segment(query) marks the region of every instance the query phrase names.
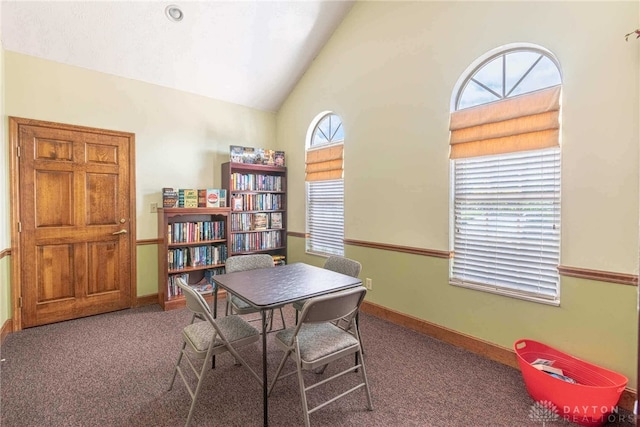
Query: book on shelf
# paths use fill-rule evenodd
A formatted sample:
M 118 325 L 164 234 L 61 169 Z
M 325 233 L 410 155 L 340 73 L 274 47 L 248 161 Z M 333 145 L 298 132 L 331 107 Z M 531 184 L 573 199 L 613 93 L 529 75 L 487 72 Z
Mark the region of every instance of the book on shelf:
M 281 229 L 282 227 L 282 213 L 280 212 L 273 212 L 272 214 L 271 212 L 270 224 L 271 222 L 270 228 L 275 229 Z
M 220 190 L 218 189 L 207 189 L 206 192 L 206 207 L 214 208 L 215 207 L 220 207 Z
M 266 151 L 262 148 L 254 148 L 254 164 L 265 164 L 264 161 L 264 151 Z
M 239 163 L 243 163 L 244 147 L 242 146 L 234 145 L 230 145 L 230 161 L 232 162 Z
M 207 281 L 207 280 L 204 276 L 203 279 L 198 282 L 194 284 L 190 284 L 190 288 L 191 287 L 198 292 L 202 294 L 209 294 L 213 292 L 213 285 Z
M 182 295 L 182 290 L 178 287 L 177 282 L 177 278 L 181 278 L 185 283 L 188 283 L 189 277 L 189 273 L 183 273 L 185 274 L 169 275 L 167 283 L 167 297 L 174 297 Z
M 190 243 L 209 240 L 219 240 L 224 239 L 225 233 L 225 221 L 199 221 L 195 222 L 178 222 L 167 224 L 167 241 L 169 244 L 176 243 Z
M 266 213 L 255 213 L 253 216 L 253 229 L 256 230 L 266 230 L 268 227 L 268 214 Z
M 226 273 L 223 267 L 219 267 L 205 270 L 203 277 L 199 282 L 191 286 L 197 286 L 196 290 L 201 293 L 206 294 L 211 294 L 216 287 L 213 276 Z
M 198 189 L 198 207 L 207 207 L 207 190 L 205 189 Z
M 231 234 L 229 246 L 229 250 L 232 252 L 238 252 L 264 250 L 268 250 L 281 248 L 283 245 L 283 233 L 279 230 L 267 230 L 265 231 L 254 231 L 249 233 L 237 232 Z
M 272 166 L 275 165 L 275 150 L 269 149 L 264 149 L 263 158 L 263 164 Z
M 199 280 L 195 277 L 196 283 L 190 283 L 189 281 L 191 277 L 189 273 L 174 274 L 169 276 L 167 289 L 168 297 L 176 297 L 182 295 L 182 291 L 177 284 L 177 278 L 181 279 L 196 291 L 204 295 L 211 294 L 215 288 L 215 284 L 212 277 L 219 274 L 224 274 L 224 268 L 213 268 L 205 270 L 201 279 Z
M 206 207 L 212 208 L 221 207 L 227 207 L 226 193 L 226 189 L 206 189 Z
M 186 208 L 197 208 L 198 206 L 198 190 L 194 189 L 184 189 L 184 198 L 183 207 Z
M 231 207 L 233 211 L 242 211 L 243 209 L 243 199 L 241 195 L 236 195 L 231 198 Z
M 162 188 L 163 206 L 165 208 L 172 208 L 177 206 L 178 200 L 178 192 L 173 188 L 166 187 Z
M 277 151 L 272 149 L 234 145 L 230 145 L 230 161 L 236 163 L 255 164 L 285 167 L 285 151 Z
M 243 156 L 243 163 L 250 164 L 254 164 L 255 160 L 255 149 L 252 147 L 244 147 Z

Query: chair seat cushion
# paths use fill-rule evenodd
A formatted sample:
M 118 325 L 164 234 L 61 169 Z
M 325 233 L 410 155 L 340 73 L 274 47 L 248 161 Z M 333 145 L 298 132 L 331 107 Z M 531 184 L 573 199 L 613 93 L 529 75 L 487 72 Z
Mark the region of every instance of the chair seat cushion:
M 302 311 L 304 305 L 307 300 L 306 299 L 304 300 L 297 301 L 292 304 L 293 308 L 298 311 Z
M 216 323 L 224 335 L 230 343 L 254 336 L 259 336 L 259 331 L 242 318 L 235 316 L 227 316 L 216 319 Z M 198 321 L 183 328 L 183 336 L 193 349 L 199 352 L 206 352 L 216 331 L 208 321 Z M 216 336 L 215 346 L 223 345 L 220 337 Z
M 298 341 L 300 349 L 300 356 L 302 360 L 308 363 L 312 363 L 322 358 L 358 344 L 357 340 L 354 336 L 330 323 L 321 323 L 317 324 L 303 324 L 298 334 Z M 291 341 L 296 328 L 289 328 L 277 333 L 276 338 L 287 346 L 291 345 Z
M 236 309 L 237 310 L 250 310 L 257 311 L 257 310 L 245 301 L 242 299 L 231 294 L 230 298 L 230 302 Z

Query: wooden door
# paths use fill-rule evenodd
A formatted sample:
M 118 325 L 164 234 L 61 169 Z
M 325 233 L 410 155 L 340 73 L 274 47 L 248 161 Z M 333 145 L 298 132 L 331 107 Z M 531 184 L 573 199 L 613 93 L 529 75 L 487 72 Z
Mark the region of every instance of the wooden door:
M 13 307 L 18 310 L 19 325 L 24 328 L 132 307 L 136 299 L 134 273 L 135 264 L 134 143 L 134 134 L 23 119 L 10 118 L 10 136 L 17 158 L 18 180 L 12 202 L 18 201 L 12 212 L 18 217 L 15 244 L 19 254 L 13 265 L 20 285 L 12 288 L 20 293 Z

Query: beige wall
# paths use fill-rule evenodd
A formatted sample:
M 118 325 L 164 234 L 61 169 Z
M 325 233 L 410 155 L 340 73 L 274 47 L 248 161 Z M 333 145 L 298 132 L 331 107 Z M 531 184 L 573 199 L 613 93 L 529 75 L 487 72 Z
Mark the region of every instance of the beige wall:
M 158 86 L 65 65 L 7 51 L 5 55 L 5 118 L 13 116 L 136 133 L 136 158 L 137 240 L 158 238 L 156 214 L 150 213 L 150 202 L 161 203 L 161 187 L 190 188 L 220 187 L 220 164 L 229 160 L 229 145 L 233 144 L 260 147 L 275 147 L 275 114 L 252 109 Z M 139 248 L 137 295 L 141 296 L 157 293 L 156 250 L 145 245 Z
M 6 120 L 0 120 L 0 133 L 1 137 L 0 162 L 2 166 L 0 177 L 0 213 L 0 252 L 10 250 L 11 246 L 10 233 L 10 207 L 9 202 L 10 194 L 9 189 L 10 185 L 9 174 L 9 155 L 8 140 L 6 136 Z M 11 318 L 11 304 L 10 257 L 6 256 L 0 260 L 0 328 L 4 325 L 7 320 Z M 0 117 L 4 117 L 4 94 L 5 90 L 4 69 L 4 49 L 0 48 Z
M 638 42 L 625 42 L 623 35 L 639 26 L 638 2 L 358 2 L 278 113 L 278 142 L 288 154 L 289 184 L 289 230 L 304 232 L 304 139 L 310 122 L 319 112 L 331 110 L 342 116 L 345 132 L 345 233 L 351 239 L 448 251 L 449 247 L 449 188 L 448 123 L 451 99 L 457 79 L 476 58 L 499 46 L 514 42 L 534 43 L 550 50 L 559 60 L 563 72 L 562 185 L 562 265 L 629 274 L 638 274 L 639 113 L 638 72 L 640 66 Z M 373 291 L 366 296 L 369 301 L 508 348 L 520 337 L 536 339 L 626 374 L 635 388 L 637 330 L 636 287 L 568 278 L 562 278 L 560 308 L 449 286 L 447 260 L 348 246 L 346 252 L 363 262 L 363 277 L 373 278 Z M 290 260 L 320 261 L 291 251 Z M 291 248 L 305 249 L 303 239 L 290 238 Z

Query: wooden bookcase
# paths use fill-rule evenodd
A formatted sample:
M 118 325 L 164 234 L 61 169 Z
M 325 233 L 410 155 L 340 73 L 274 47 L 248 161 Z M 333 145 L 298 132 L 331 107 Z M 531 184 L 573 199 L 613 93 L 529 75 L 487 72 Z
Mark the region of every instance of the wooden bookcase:
M 227 206 L 223 208 L 158 208 L 158 235 L 159 239 L 158 258 L 158 302 L 164 310 L 185 307 L 184 296 L 175 293 L 176 286 L 170 286 L 176 276 L 185 275 L 189 284 L 193 285 L 203 281 L 206 275 L 224 273 L 224 263 L 228 255 L 229 229 L 229 220 L 230 210 Z M 209 302 L 212 298 L 211 291 L 202 293 Z
M 230 217 L 229 256 L 242 254 L 267 253 L 273 256 L 278 265 L 286 262 L 287 249 L 286 228 L 287 184 L 287 171 L 286 167 L 228 162 L 222 165 L 222 188 L 227 189 L 228 199 L 228 205 L 231 210 Z

